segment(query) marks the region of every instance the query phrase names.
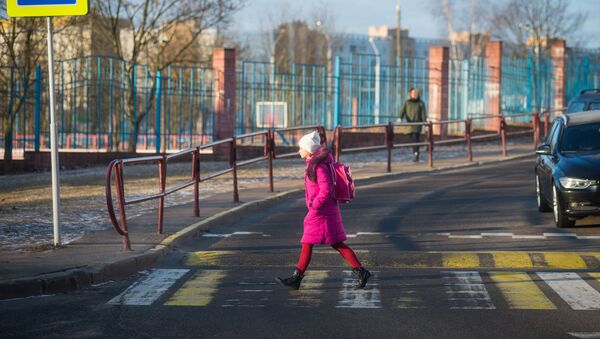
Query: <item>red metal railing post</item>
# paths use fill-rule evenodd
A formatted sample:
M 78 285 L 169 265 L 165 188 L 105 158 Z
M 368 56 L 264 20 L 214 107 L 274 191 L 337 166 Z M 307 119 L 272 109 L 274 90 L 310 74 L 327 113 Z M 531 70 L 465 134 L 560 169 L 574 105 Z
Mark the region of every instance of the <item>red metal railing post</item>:
M 269 182 L 270 192 L 274 192 L 273 171 L 273 160 L 274 154 L 273 150 L 274 146 L 273 147 L 274 141 L 274 131 L 273 129 L 269 129 L 265 136 L 265 153 L 268 157 L 268 168 Z
M 123 168 L 122 163 L 118 162 L 114 167 L 116 182 L 117 195 L 119 207 L 119 211 L 121 224 L 121 229 L 124 234 L 122 236 L 122 249 L 126 251 L 132 250 L 131 249 L 130 241 L 127 226 L 125 207 L 125 199 L 123 183 Z
M 237 145 L 237 140 L 235 136 L 234 136 L 231 142 L 230 151 L 230 165 L 232 169 L 233 181 L 233 198 L 234 202 L 239 202 L 238 186 L 237 177 L 237 153 L 236 149 Z
M 390 173 L 391 171 L 391 167 L 392 153 L 394 138 L 394 129 L 393 125 L 391 121 L 389 121 L 385 131 L 385 140 L 387 148 L 387 172 Z
M 342 126 L 337 126 L 335 130 L 335 157 L 337 162 L 341 161 L 340 160 L 340 156 L 342 151 L 342 147 L 341 143 L 343 130 Z
M 550 111 L 546 111 L 545 113 L 544 128 L 544 137 L 545 139 L 548 135 L 549 128 L 550 122 Z
M 468 162 L 472 162 L 473 160 L 472 147 L 472 140 L 471 138 L 472 134 L 471 129 L 472 123 L 472 119 L 469 119 L 465 120 L 465 136 L 467 143 Z
M 199 193 L 200 171 L 200 157 L 199 148 L 196 148 L 193 154 L 193 166 L 192 166 L 194 185 L 194 213 L 195 217 L 200 217 L 199 200 Z
M 533 148 L 535 149 L 539 143 L 540 137 L 540 117 L 539 112 L 535 112 L 533 116 L 533 122 L 532 120 L 533 126 Z
M 506 121 L 504 116 L 501 117 L 500 126 L 500 130 L 502 146 L 502 155 L 503 157 L 507 157 L 506 135 Z
M 432 168 L 433 166 L 433 153 L 434 143 L 433 128 L 433 124 L 430 120 L 427 124 L 428 142 L 429 144 L 428 149 L 429 163 L 429 167 Z
M 166 169 L 167 165 L 166 156 L 163 155 L 162 159 L 158 161 L 159 175 L 159 191 L 161 195 L 158 200 L 159 200 L 158 207 L 158 221 L 157 230 L 158 234 L 162 234 L 163 230 L 164 210 L 164 204 L 165 196 L 164 196 L 166 185 Z

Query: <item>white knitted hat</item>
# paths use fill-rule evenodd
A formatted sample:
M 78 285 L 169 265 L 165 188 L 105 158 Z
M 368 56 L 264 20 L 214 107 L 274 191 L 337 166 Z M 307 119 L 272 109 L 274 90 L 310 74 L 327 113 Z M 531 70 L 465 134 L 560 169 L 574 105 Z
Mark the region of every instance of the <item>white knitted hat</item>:
M 305 135 L 300 139 L 299 144 L 298 144 L 300 149 L 302 149 L 311 153 L 315 153 L 318 149 L 320 146 L 320 141 L 321 143 L 320 137 L 316 130 L 310 133 Z

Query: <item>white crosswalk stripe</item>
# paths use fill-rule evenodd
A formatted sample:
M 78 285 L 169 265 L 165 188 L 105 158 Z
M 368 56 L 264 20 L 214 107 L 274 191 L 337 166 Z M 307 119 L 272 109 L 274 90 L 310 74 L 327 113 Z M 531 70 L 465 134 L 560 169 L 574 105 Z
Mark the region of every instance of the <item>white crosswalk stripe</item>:
M 495 309 L 495 307 L 479 273 L 477 272 L 461 272 L 450 271 L 446 272 L 441 272 L 446 274 L 444 277 L 447 295 L 451 305 L 450 309 Z
M 582 279 L 577 273 L 567 272 L 537 272 L 537 275 L 541 277 L 557 294 L 575 310 L 600 310 L 600 293 Z
M 119 295 L 109 301 L 108 304 L 115 305 L 151 305 L 176 282 L 190 270 L 188 269 L 154 269 L 151 273 L 132 284 L 132 285 Z
M 354 289 L 354 285 L 356 281 L 356 277 L 353 276 L 351 271 L 344 271 L 344 277 L 341 290 L 339 292 L 339 300 L 336 308 L 381 308 L 381 303 L 378 279 L 378 272 L 371 271 L 372 275 L 368 284 L 364 289 Z

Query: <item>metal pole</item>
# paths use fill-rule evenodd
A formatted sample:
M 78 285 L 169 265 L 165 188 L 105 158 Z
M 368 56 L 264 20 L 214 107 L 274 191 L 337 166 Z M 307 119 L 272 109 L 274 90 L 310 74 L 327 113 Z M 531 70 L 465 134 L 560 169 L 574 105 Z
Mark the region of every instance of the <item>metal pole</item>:
M 54 66 L 53 39 L 53 28 L 52 17 L 47 18 L 48 61 L 49 89 L 50 119 L 51 163 L 52 188 L 53 206 L 53 216 L 54 238 L 54 246 L 61 246 L 60 218 L 60 194 L 59 171 L 59 163 L 57 139 L 55 108 Z
M 380 55 L 379 51 L 374 42 L 373 38 L 369 38 L 370 44 L 375 54 L 375 85 L 374 92 L 375 90 L 374 97 L 375 102 L 374 105 L 374 123 L 379 124 L 380 99 Z
M 500 126 L 501 137 L 502 147 L 502 155 L 503 157 L 507 157 L 507 153 L 506 136 L 506 121 L 504 116 L 501 117 Z

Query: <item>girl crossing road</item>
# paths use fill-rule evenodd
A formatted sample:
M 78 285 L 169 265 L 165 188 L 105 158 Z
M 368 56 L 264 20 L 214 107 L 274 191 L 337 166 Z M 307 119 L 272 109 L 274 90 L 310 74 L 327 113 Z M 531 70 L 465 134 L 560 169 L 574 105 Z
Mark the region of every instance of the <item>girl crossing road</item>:
M 299 142 L 299 155 L 306 160 L 305 187 L 305 198 L 308 212 L 304 220 L 304 232 L 301 240 L 302 250 L 298 264 L 292 275 L 287 278 L 275 278 L 282 284 L 294 289 L 299 289 L 302 280 L 311 260 L 313 246 L 319 244 L 328 244 L 338 251 L 353 268 L 353 273 L 358 279 L 354 288 L 364 288 L 371 275 L 361 264 L 353 250 L 344 242 L 347 238 L 343 224 L 339 207 L 333 196 L 333 177 L 329 166 L 335 161 L 326 147 L 321 147 L 320 135 L 316 131 L 302 137 Z

